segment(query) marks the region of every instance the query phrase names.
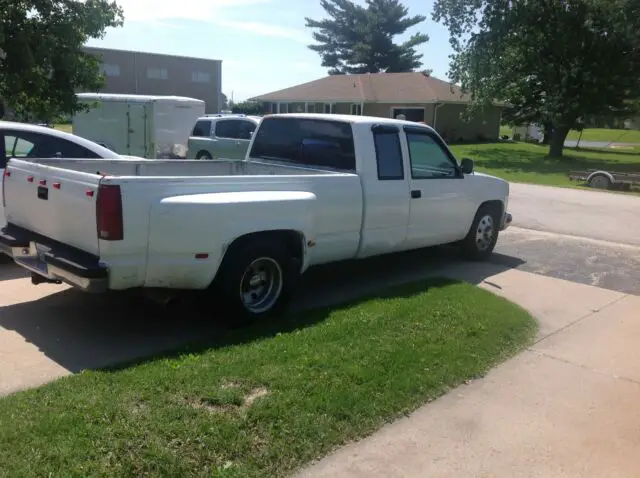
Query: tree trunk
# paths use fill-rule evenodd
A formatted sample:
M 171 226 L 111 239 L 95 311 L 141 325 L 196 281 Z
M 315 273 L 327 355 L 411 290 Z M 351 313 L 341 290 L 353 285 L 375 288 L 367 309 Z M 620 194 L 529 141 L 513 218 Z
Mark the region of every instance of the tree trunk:
M 553 133 L 553 129 L 552 124 L 547 122 L 543 122 L 543 137 L 542 144 L 548 145 L 550 144 Z
M 555 128 L 550 142 L 549 155 L 551 157 L 562 157 L 563 155 L 564 143 L 568 135 L 569 131 L 568 127 L 561 126 Z

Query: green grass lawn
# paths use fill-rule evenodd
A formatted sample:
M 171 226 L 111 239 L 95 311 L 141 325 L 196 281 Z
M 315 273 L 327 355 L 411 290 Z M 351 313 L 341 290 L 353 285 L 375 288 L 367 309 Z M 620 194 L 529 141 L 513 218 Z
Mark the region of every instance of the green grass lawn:
M 54 125 L 54 128 L 61 131 L 69 133 L 72 133 L 72 125 L 70 124 L 58 124 Z
M 583 130 L 580 141 L 590 142 L 623 143 L 638 143 L 640 146 L 640 130 L 605 129 L 603 128 L 591 128 Z M 500 130 L 500 137 L 505 135 L 511 137 L 513 133 L 513 128 L 508 126 L 501 125 Z M 567 140 L 577 141 L 580 136 L 580 132 L 573 130 L 567 135 Z
M 564 158 L 547 158 L 548 146 L 525 143 L 486 143 L 480 144 L 451 145 L 451 149 L 459 160 L 464 157 L 473 158 L 479 171 L 495 175 L 510 181 L 555 186 L 585 187 L 578 183 L 569 181 L 567 174 L 571 170 L 602 169 L 623 172 L 640 172 L 640 148 L 624 149 L 585 149 L 565 148 Z
M 628 130 L 596 128 L 585 129 L 582 134 L 581 141 L 602 142 L 613 143 L 617 142 L 624 143 L 636 143 L 640 144 L 640 130 Z M 581 134 L 577 131 L 571 131 L 566 139 L 577 141 Z
M 346 443 L 364 436 L 469 379 L 480 376 L 530 343 L 538 325 L 523 309 L 472 285 L 437 279 L 396 287 L 374 297 L 331 309 L 319 310 L 281 322 L 279 328 L 265 325 L 243 331 L 221 332 L 209 346 L 115 370 L 90 371 L 0 399 L 0 476 L 153 476 L 280 477 Z

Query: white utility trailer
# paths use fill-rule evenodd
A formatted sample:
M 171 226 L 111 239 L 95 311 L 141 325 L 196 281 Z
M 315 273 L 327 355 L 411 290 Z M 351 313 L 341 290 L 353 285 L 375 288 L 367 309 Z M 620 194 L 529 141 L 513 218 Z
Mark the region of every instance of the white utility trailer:
M 205 114 L 205 101 L 188 97 L 90 93 L 79 93 L 77 98 L 89 108 L 85 111 L 80 111 L 73 116 L 73 133 L 102 145 L 119 154 L 154 159 L 172 158 L 176 159 L 186 157 L 188 139 L 197 119 Z

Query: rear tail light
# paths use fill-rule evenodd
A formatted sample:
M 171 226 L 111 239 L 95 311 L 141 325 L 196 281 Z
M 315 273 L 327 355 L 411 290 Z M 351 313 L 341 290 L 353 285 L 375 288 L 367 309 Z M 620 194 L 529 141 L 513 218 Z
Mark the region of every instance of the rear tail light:
M 3 207 L 6 207 L 6 195 L 5 191 L 6 191 L 5 185 L 6 181 L 6 178 L 11 176 L 11 172 L 9 170 L 5 169 L 3 174 L 2 183 L 2 201 Z
M 119 185 L 100 184 L 98 190 L 96 206 L 97 231 L 99 239 L 111 241 L 123 240 L 123 216 L 121 190 Z

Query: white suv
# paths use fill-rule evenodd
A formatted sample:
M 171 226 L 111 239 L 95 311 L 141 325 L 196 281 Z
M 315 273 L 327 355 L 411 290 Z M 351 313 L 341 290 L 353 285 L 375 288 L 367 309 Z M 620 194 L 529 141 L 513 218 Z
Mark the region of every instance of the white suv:
M 188 142 L 187 159 L 220 159 L 243 160 L 252 136 L 262 117 L 230 114 L 217 114 L 198 118 Z

